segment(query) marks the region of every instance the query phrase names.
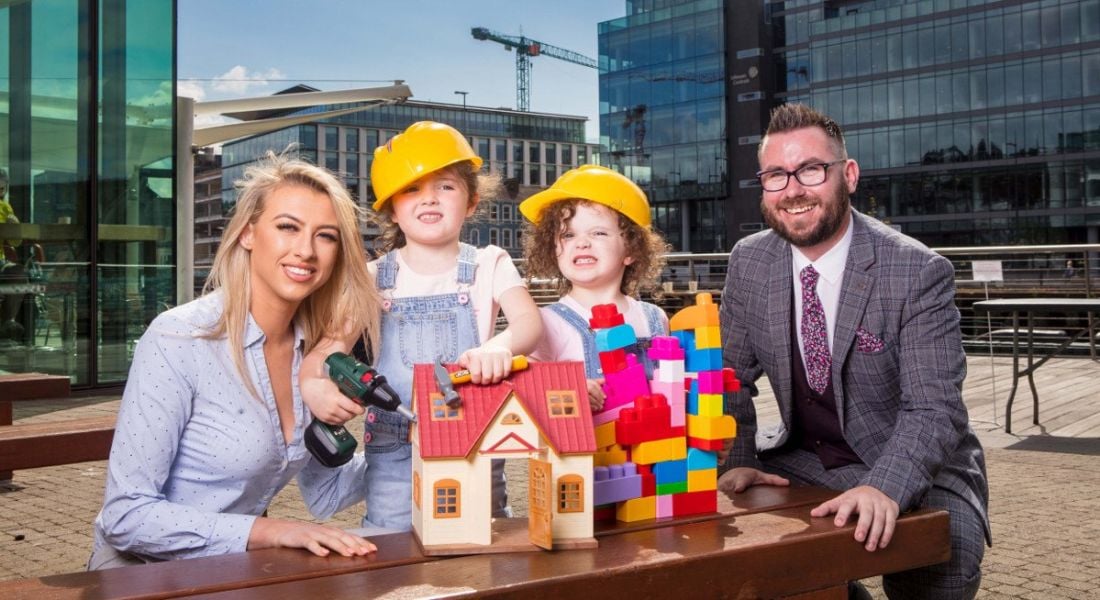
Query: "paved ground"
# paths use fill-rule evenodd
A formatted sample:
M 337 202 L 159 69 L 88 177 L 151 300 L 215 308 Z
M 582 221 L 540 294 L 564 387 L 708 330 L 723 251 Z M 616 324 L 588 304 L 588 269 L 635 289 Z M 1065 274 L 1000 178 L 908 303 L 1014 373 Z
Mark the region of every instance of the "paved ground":
M 981 598 L 1096 598 L 1100 587 L 1100 457 L 1100 437 L 1095 426 L 1079 428 L 1074 436 L 1065 436 L 1031 425 L 1026 415 L 1027 405 L 1021 401 L 1015 420 L 1017 435 L 1004 434 L 1000 425 L 977 420 L 976 413 L 995 415 L 994 411 L 972 410 L 972 422 L 985 445 L 990 480 L 994 546 L 986 555 Z M 105 463 L 100 462 L 16 472 L 12 485 L 0 489 L 0 580 L 54 574 L 82 569 L 90 551 L 92 523 L 102 500 Z M 1077 408 L 1088 407 L 1092 422 L 1100 412 L 1100 365 L 1085 358 L 1051 362 L 1048 376 L 1090 391 L 1077 400 Z M 42 421 L 116 410 L 117 396 L 85 399 L 29 403 L 16 409 L 16 420 L 32 419 Z M 304 519 L 305 512 L 296 490 L 291 487 L 281 493 L 271 507 L 272 516 Z M 361 511 L 352 509 L 337 516 L 336 524 L 349 527 L 357 526 Z M 971 376 L 989 375 L 988 361 L 983 370 L 971 358 Z M 876 581 L 867 581 L 873 596 L 883 597 Z M 522 493 L 515 492 L 516 508 L 522 510 Z M 979 406 L 989 399 L 967 398 Z M 1002 382 L 998 396 L 1007 393 Z M 1058 416 L 1044 412 L 1052 421 Z M 998 369 L 1007 368 L 998 360 Z

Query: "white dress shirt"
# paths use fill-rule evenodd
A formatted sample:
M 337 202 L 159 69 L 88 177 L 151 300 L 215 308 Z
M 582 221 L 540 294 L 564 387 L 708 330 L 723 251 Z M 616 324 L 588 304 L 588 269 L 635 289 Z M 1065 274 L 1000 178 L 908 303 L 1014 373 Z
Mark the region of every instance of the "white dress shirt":
M 849 216 L 848 227 L 842 239 L 816 261 L 810 261 L 797 247 L 792 245 L 792 270 L 794 297 L 795 330 L 804 365 L 806 360 L 801 333 L 802 311 L 802 287 L 800 274 L 803 268 L 812 264 L 820 276 L 815 289 L 820 299 L 825 315 L 829 349 L 832 356 L 835 325 L 846 263 L 852 239 L 853 219 Z

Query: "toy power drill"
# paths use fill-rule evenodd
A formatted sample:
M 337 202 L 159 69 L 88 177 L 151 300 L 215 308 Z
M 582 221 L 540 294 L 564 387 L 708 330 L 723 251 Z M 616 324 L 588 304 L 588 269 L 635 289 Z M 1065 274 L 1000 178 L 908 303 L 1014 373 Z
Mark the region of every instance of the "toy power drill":
M 374 406 L 390 411 L 395 411 L 411 421 L 416 421 L 415 415 L 401 403 L 400 398 L 388 384 L 385 378 L 370 367 L 343 353 L 336 352 L 328 356 L 325 362 L 325 373 L 335 382 L 342 393 L 364 406 Z M 337 467 L 348 462 L 353 456 L 357 443 L 353 435 L 342 425 L 330 425 L 314 418 L 306 430 L 304 437 L 307 448 L 319 462 L 328 467 Z

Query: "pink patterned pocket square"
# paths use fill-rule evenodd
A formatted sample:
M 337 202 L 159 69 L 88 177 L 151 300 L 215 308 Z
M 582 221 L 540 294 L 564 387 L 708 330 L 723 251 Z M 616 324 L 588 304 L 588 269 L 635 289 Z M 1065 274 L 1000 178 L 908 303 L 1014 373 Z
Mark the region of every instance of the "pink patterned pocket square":
M 883 341 L 876 336 L 861 327 L 856 331 L 856 348 L 858 352 L 865 353 L 876 353 L 882 351 L 885 345 Z

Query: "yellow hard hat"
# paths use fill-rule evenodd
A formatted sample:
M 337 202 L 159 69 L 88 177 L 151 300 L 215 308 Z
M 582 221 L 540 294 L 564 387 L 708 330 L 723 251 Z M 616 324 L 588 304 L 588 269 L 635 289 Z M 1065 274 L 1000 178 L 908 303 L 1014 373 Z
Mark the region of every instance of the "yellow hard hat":
M 596 165 L 582 165 L 561 175 L 550 188 L 533 195 L 522 202 L 519 208 L 524 217 L 537 224 L 541 219 L 542 211 L 552 203 L 569 199 L 582 199 L 601 204 L 619 212 L 642 227 L 649 227 L 651 223 L 650 207 L 643 191 L 630 179 L 608 168 Z
M 376 197 L 372 207 L 378 212 L 395 193 L 427 174 L 463 161 L 471 161 L 475 169 L 480 169 L 483 161 L 473 150 L 465 136 L 451 126 L 431 121 L 421 121 L 411 125 L 403 132 L 390 139 L 387 143 L 376 148 L 371 169 L 371 181 Z

